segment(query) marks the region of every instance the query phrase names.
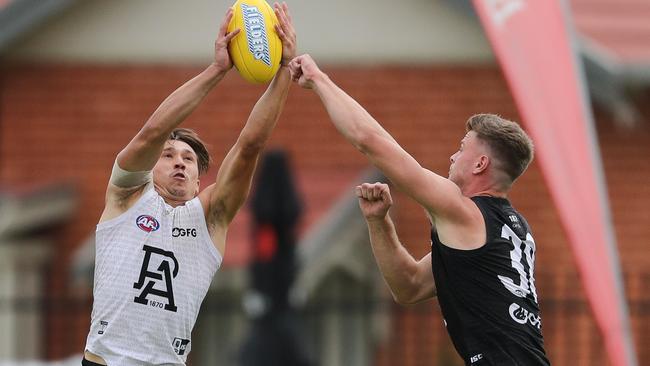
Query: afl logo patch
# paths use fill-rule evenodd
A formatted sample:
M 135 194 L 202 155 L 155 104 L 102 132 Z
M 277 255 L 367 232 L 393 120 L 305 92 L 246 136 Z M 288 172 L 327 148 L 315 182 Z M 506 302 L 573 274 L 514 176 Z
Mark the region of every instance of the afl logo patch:
M 158 230 L 160 226 L 159 222 L 153 217 L 148 215 L 141 215 L 137 217 L 136 221 L 136 225 L 141 229 L 146 232 L 150 232 Z

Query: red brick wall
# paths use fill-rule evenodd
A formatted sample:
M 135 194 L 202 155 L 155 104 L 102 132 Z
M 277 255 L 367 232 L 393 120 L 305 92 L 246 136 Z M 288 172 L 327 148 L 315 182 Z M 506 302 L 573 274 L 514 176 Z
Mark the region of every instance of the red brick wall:
M 65 227 L 57 248 L 50 278 L 50 295 L 67 297 L 68 268 L 72 252 L 93 230 L 102 208 L 104 191 L 114 156 L 137 131 L 157 105 L 176 87 L 201 70 L 193 67 L 65 66 L 4 66 L 0 88 L 0 183 L 4 189 L 21 189 L 25 186 L 63 180 L 73 182 L 79 190 L 80 205 L 71 224 Z M 422 165 L 442 174 L 448 170 L 448 158 L 455 150 L 464 133 L 464 120 L 473 113 L 490 112 L 517 119 L 517 113 L 502 77 L 495 67 L 441 67 L 420 68 L 329 68 L 330 76 L 371 112 Z M 512 200 L 532 225 L 538 245 L 537 286 L 542 297 L 564 300 L 543 302 L 544 329 L 548 352 L 556 365 L 604 365 L 602 346 L 584 299 L 566 240 L 537 165 L 533 164 L 512 192 Z M 650 155 L 650 130 L 646 124 L 632 131 L 618 129 L 604 113 L 598 113 L 598 127 L 622 262 L 627 278 L 628 296 L 639 304 L 631 309 L 638 348 L 647 359 L 650 337 L 648 281 L 650 277 L 650 255 L 646 242 L 650 235 L 650 172 L 647 160 Z M 290 151 L 308 209 L 304 226 L 308 226 L 343 188 L 342 183 L 367 166 L 366 160 L 337 134 L 315 95 L 294 87 L 283 115 L 271 141 L 271 146 L 282 146 Z M 390 342 L 379 354 L 379 364 L 426 365 L 457 359 L 450 347 L 436 304 L 428 303 L 407 309 L 399 307 Z M 246 84 L 233 71 L 189 119 L 185 125 L 196 128 L 210 144 L 214 160 L 219 163 L 233 142 L 263 87 Z M 425 255 L 428 247 L 428 226 L 420 208 L 401 194 L 397 194 L 394 215 L 404 244 L 417 256 Z M 67 338 L 67 342 L 49 342 L 47 357 L 58 358 L 82 350 L 89 316 L 84 312 L 71 331 L 69 322 L 51 319 L 48 333 Z M 245 236 L 236 230 L 230 237 L 229 249 L 235 258 Z

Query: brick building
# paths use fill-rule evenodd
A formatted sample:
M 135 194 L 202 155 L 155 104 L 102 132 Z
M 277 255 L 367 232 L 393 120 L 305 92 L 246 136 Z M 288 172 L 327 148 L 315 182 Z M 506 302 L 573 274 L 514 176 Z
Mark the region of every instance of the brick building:
M 45 267 L 44 293 L 48 299 L 43 307 L 41 357 L 56 359 L 82 351 L 89 321 L 90 299 L 87 294 L 75 294 L 69 283 L 74 253 L 92 232 L 102 209 L 104 191 L 114 156 L 132 137 L 156 106 L 177 86 L 201 70 L 201 66 L 173 65 L 51 61 L 44 63 L 9 56 L 0 68 L 0 188 L 8 195 L 25 195 L 53 183 L 70 185 L 76 192 L 77 206 L 65 223 L 46 230 L 46 235 L 52 239 L 51 256 Z M 369 110 L 423 166 L 442 174 L 448 170 L 448 160 L 464 133 L 464 120 L 476 112 L 490 112 L 518 120 L 516 109 L 499 69 L 493 64 L 478 63 L 459 65 L 439 63 L 431 64 L 380 66 L 349 66 L 333 64 L 325 67 L 331 78 Z M 650 164 L 650 89 L 637 87 L 627 103 L 634 109 L 636 125 L 624 127 L 606 103 L 594 105 L 596 121 L 638 355 L 640 360 L 650 358 L 650 255 L 647 240 L 650 236 Z M 606 365 L 603 346 L 583 293 L 568 244 L 538 166 L 534 163 L 510 195 L 515 206 L 530 220 L 538 246 L 536 272 L 546 343 L 551 361 L 557 365 Z M 294 86 L 270 145 L 284 147 L 290 154 L 307 209 L 301 232 L 307 231 L 360 171 L 368 167 L 366 160 L 337 134 L 316 96 Z M 459 364 L 448 339 L 435 301 L 407 308 L 391 304 L 392 320 L 388 337 L 377 348 L 376 365 L 434 365 Z M 196 128 L 209 144 L 215 163 L 205 179 L 210 180 L 238 133 L 263 88 L 245 83 L 233 70 L 189 119 L 185 126 Z M 399 234 L 413 255 L 423 256 L 428 249 L 428 225 L 419 206 L 397 192 L 394 216 Z M 224 268 L 235 268 L 247 262 L 248 236 L 246 222 L 247 212 L 241 212 L 230 233 Z M 644 50 L 635 53 L 634 63 L 648 59 Z M 649 7 L 627 0 L 625 4 L 634 4 L 650 14 Z M 579 24 L 593 27 L 593 16 Z M 575 0 L 577 10 L 585 3 Z

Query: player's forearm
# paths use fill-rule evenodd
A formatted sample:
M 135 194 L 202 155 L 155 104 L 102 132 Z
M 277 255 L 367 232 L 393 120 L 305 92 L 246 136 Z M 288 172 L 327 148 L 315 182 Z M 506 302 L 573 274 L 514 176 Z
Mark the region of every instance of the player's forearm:
M 314 80 L 315 84 L 315 91 L 323 103 L 333 123 L 339 132 L 360 151 L 367 154 L 373 149 L 372 142 L 379 138 L 383 138 L 395 141 L 374 118 L 355 100 L 344 91 L 337 86 L 327 75 L 323 74 Z
M 180 125 L 198 106 L 208 94 L 223 78 L 228 70 L 219 69 L 216 65 L 211 64 L 199 74 L 178 88 L 164 100 L 148 120 L 144 128 L 151 132 L 151 138 L 157 137 L 164 141 L 172 130 Z
M 289 72 L 286 67 L 281 67 L 264 94 L 260 98 L 253 108 L 247 122 L 239 136 L 238 142 L 246 155 L 257 154 L 263 149 L 275 126 L 285 105 L 291 83 Z
M 408 171 L 407 166 L 413 167 L 413 160 L 399 145 L 396 141 L 363 107 L 328 78 L 326 74 L 322 74 L 314 80 L 315 90 L 324 104 L 333 123 L 339 132 L 362 153 L 387 177 L 402 189 L 407 188 L 408 183 L 403 177 Z M 416 168 L 421 168 L 418 164 Z
M 226 156 L 219 170 L 213 194 L 210 199 L 210 207 L 219 209 L 212 211 L 210 221 L 215 222 L 221 222 L 223 226 L 227 226 L 244 203 L 249 193 L 252 179 L 259 155 L 274 128 L 285 103 L 291 81 L 287 68 L 281 68 L 266 91 L 256 104 L 236 143 Z
M 420 290 L 417 280 L 418 265 L 416 261 L 400 243 L 393 223 L 388 215 L 383 219 L 367 220 L 369 232 L 373 253 L 378 266 L 396 301 L 401 304 L 406 304 L 413 303 Z
M 165 99 L 133 139 L 118 155 L 118 163 L 121 168 L 128 171 L 140 171 L 151 170 L 155 164 L 171 131 L 179 125 L 198 105 L 209 92 L 224 76 L 226 72 L 211 64 L 198 75 L 181 86 Z

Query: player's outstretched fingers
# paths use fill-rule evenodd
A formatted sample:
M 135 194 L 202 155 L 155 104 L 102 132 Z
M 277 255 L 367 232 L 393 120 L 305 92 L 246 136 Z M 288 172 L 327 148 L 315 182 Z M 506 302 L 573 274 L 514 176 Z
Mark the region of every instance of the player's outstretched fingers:
M 234 12 L 232 8 L 228 8 L 228 9 L 224 18 L 224 19 L 220 25 L 218 35 L 219 37 L 226 36 L 229 23 L 230 23 L 234 15 Z
M 285 16 L 286 16 L 290 24 L 294 24 L 292 22 L 292 18 L 290 13 L 289 8 L 286 2 L 283 1 L 282 4 L 282 8 L 284 12 Z
M 240 33 L 240 28 L 236 28 L 231 32 L 226 34 L 225 39 L 225 43 L 228 44 L 236 35 Z
M 291 26 L 290 21 L 286 15 L 285 10 L 281 5 L 276 2 L 275 4 L 274 2 L 274 14 L 275 12 L 277 19 L 278 17 L 278 24 L 285 30 L 286 30 Z
M 275 23 L 274 28 L 278 34 L 278 35 L 282 41 L 282 42 L 286 42 L 287 40 L 287 36 L 282 28 L 280 24 L 276 24 Z
M 281 40 L 283 47 L 282 64 L 288 63 L 292 58 L 296 56 L 296 34 L 290 19 L 287 16 L 283 7 L 276 3 L 274 6 L 274 11 L 278 20 L 278 24 L 275 25 L 276 32 Z

